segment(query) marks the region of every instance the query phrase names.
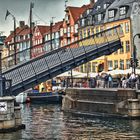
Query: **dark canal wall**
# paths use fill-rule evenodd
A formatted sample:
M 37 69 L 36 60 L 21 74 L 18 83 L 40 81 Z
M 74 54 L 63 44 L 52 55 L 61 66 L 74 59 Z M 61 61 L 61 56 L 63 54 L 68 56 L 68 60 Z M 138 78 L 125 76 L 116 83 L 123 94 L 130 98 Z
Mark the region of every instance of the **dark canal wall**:
M 136 90 L 130 89 L 100 89 L 80 88 L 69 88 L 67 89 L 66 90 L 66 94 L 63 99 L 62 103 L 62 107 L 63 111 L 68 112 L 78 113 L 83 114 L 104 116 L 132 118 L 139 118 L 140 116 L 140 101 L 138 98 L 138 94 Z

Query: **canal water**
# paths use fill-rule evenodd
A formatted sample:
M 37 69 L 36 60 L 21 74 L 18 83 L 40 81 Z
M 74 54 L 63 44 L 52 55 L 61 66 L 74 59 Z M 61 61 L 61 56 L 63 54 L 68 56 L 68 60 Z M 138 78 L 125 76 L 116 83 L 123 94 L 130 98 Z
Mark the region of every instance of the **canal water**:
M 23 124 L 27 125 L 26 126 L 26 129 L 11 133 L 1 134 L 0 135 L 0 140 L 140 140 L 140 121 L 136 120 L 123 120 L 117 119 L 91 118 L 76 116 L 71 115 L 73 114 L 66 114 L 61 111 L 61 105 L 36 105 L 24 104 L 26 105 L 21 105 L 22 109 Z

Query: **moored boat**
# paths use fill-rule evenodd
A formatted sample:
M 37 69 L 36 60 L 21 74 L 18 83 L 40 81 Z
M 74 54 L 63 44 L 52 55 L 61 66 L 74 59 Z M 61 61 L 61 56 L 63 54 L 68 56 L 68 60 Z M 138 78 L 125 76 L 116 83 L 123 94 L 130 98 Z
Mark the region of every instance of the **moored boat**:
M 27 95 L 31 103 L 61 103 L 62 101 L 62 93 L 59 94 L 59 92 L 45 92 L 43 93 L 28 93 Z

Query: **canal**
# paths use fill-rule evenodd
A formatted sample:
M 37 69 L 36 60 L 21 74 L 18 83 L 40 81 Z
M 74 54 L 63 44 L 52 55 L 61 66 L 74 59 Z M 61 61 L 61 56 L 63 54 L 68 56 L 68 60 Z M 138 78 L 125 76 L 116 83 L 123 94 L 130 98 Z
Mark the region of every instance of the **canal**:
M 0 135 L 0 140 L 140 140 L 140 121 L 136 120 L 121 120 L 117 119 L 91 118 L 87 118 L 78 116 L 74 116 L 71 114 L 64 114 L 61 110 L 61 105 L 36 105 L 24 104 L 26 105 L 21 105 L 22 109 L 23 122 L 26 126 L 26 129 L 11 133 L 1 134 Z

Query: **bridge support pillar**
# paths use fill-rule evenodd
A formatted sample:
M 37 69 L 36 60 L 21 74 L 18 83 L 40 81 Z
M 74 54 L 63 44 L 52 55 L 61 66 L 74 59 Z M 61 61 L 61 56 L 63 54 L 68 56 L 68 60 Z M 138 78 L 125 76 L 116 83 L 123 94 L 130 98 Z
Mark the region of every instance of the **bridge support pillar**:
M 7 96 L 5 97 L 0 97 L 0 132 L 8 132 L 15 131 L 20 129 L 25 128 L 25 125 L 22 125 L 21 118 L 21 116 L 20 107 L 15 107 L 14 103 L 15 99 L 15 98 L 11 96 Z
M 138 99 L 128 99 L 128 115 L 131 117 L 140 117 L 140 100 Z

